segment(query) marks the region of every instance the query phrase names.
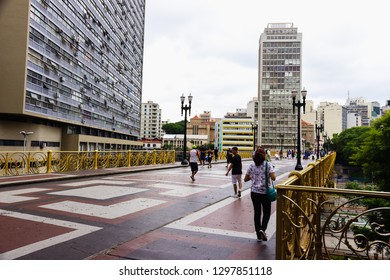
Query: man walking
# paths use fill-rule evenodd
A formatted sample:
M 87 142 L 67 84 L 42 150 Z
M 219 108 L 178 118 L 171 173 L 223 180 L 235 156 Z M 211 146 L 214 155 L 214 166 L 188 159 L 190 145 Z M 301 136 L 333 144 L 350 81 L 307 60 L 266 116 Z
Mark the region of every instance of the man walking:
M 218 160 L 218 156 L 219 152 L 218 147 L 215 147 L 214 150 L 214 158 L 217 163 Z
M 190 177 L 193 180 L 191 181 L 195 181 L 194 175 L 198 172 L 198 165 L 199 153 L 197 149 L 196 150 L 196 145 L 194 145 L 193 144 L 192 149 L 190 152 L 190 166 L 192 174 Z
M 238 148 L 233 146 L 232 151 L 232 156 L 230 164 L 227 171 L 226 175 L 227 177 L 231 169 L 232 171 L 232 180 L 234 192 L 236 197 L 240 198 L 241 197 L 242 185 L 242 161 L 240 156 L 238 153 Z

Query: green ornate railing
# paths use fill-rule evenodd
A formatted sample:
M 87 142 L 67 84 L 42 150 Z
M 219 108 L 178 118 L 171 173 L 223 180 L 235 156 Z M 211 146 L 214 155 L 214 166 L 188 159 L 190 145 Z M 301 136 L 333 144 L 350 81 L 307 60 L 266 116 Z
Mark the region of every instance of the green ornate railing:
M 160 164 L 171 164 L 175 163 L 175 151 L 171 150 L 167 151 L 160 150 L 146 151 L 144 150 L 140 151 L 136 151 L 95 151 L 91 152 L 65 151 L 30 152 L 0 152 L 0 176 L 13 176 L 25 174 L 33 174 L 57 172 L 67 172 L 81 170 L 88 170 L 106 168 L 113 168 Z
M 289 177 L 284 183 L 277 186 L 277 219 L 276 242 L 276 259 L 286 260 L 309 259 L 390 259 L 390 193 L 383 192 L 337 189 L 331 179 L 336 154 L 331 154 L 316 162 L 299 172 L 292 172 Z

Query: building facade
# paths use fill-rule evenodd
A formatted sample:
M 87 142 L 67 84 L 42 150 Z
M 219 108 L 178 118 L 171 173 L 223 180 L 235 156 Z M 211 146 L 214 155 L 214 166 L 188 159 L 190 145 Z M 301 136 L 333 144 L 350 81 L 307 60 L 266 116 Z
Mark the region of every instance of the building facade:
M 45 0 L 14 0 L 2 3 L 0 22 L 0 65 L 0 112 L 1 116 L 0 135 L 0 143 L 10 143 L 14 149 L 20 149 L 19 143 L 21 138 L 20 131 L 34 132 L 29 136 L 28 149 L 45 147 L 64 150 L 123 149 L 136 148 L 143 144 L 137 141 L 140 134 L 140 129 L 145 7 L 145 0 L 120 1 L 90 0 L 61 0 L 57 1 Z M 4 150 L 10 147 L 0 146 Z
M 159 106 L 159 104 L 152 102 L 154 101 L 149 101 L 146 103 L 142 103 L 141 112 L 141 118 L 140 137 L 143 138 L 160 138 L 161 136 L 162 127 L 161 114 L 161 110 Z
M 386 100 L 385 105 L 386 106 L 382 106 L 381 109 L 381 114 L 383 114 L 387 113 L 390 109 L 390 100 Z
M 257 120 L 259 119 L 258 115 L 259 111 L 259 104 L 257 96 L 256 98 L 255 96 L 252 100 L 247 103 L 247 116 L 253 118 L 251 119 Z
M 152 138 L 154 139 L 142 139 L 141 141 L 143 144 L 143 149 L 146 150 L 160 150 L 162 147 L 162 139 Z
M 165 134 L 162 138 L 162 147 L 165 149 L 183 149 L 184 145 L 184 134 Z M 186 144 L 188 149 L 191 149 L 193 145 L 199 146 L 208 144 L 208 139 L 207 135 L 193 135 L 191 134 L 186 136 L 187 143 Z
M 270 23 L 261 35 L 259 43 L 258 84 L 258 94 L 259 106 L 258 121 L 259 125 L 258 134 L 258 144 L 268 149 L 278 149 L 281 141 L 286 149 L 295 149 L 296 147 L 294 140 L 297 136 L 297 112 L 293 113 L 291 91 L 295 89 L 298 93 L 297 99 L 300 98 L 302 75 L 302 35 L 292 23 Z
M 215 123 L 215 147 L 218 147 L 219 151 L 225 151 L 229 148 L 236 146 L 238 147 L 240 151 L 252 151 L 254 148 L 254 141 L 253 118 L 225 118 Z
M 207 144 L 213 144 L 215 141 L 215 124 L 217 120 L 211 117 L 211 112 L 207 111 L 204 111 L 204 113 L 199 115 L 200 116 L 196 115 L 194 117 L 189 120 L 191 121 L 187 123 L 187 134 L 194 135 L 206 135 L 207 137 Z
M 304 148 L 304 150 L 310 149 L 308 150 L 314 149 L 316 141 L 315 134 L 315 127 L 313 123 L 311 123 L 307 122 L 302 119 L 301 121 L 302 133 L 302 145 Z
M 322 121 L 324 128 L 324 132 L 331 140 L 334 135 L 340 133 L 347 128 L 348 115 L 346 107 L 338 104 L 338 103 L 325 102 L 321 102 L 318 108 L 318 119 L 317 123 L 320 124 Z M 321 137 L 322 140 L 322 134 Z
M 347 128 L 358 126 L 370 126 L 373 121 L 381 116 L 381 111 L 379 102 L 367 102 L 364 98 L 360 97 L 358 98 L 351 98 L 353 99 L 348 98 L 345 106 L 349 115 L 348 120 Z

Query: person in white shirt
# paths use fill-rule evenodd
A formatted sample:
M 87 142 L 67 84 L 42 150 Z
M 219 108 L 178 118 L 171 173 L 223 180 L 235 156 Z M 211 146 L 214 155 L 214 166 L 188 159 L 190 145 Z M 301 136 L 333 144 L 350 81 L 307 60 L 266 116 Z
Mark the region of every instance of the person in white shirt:
M 195 181 L 194 175 L 198 172 L 198 165 L 199 155 L 200 157 L 199 152 L 196 148 L 197 148 L 196 145 L 193 145 L 192 149 L 190 152 L 190 161 L 189 159 L 192 175 L 189 177 L 193 180 L 191 181 Z

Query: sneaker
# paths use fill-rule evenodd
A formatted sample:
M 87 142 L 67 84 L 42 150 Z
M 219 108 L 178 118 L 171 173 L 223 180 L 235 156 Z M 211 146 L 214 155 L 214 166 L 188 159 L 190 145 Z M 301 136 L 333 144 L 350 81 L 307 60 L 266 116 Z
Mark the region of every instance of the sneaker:
M 192 176 L 189 177 L 193 180 L 191 181 L 195 181 L 194 177 Z
M 239 199 L 241 196 L 241 191 L 240 192 L 239 190 L 237 195 Z
M 262 241 L 267 241 L 268 239 L 266 233 L 262 230 L 260 230 L 259 233 L 260 236 Z

